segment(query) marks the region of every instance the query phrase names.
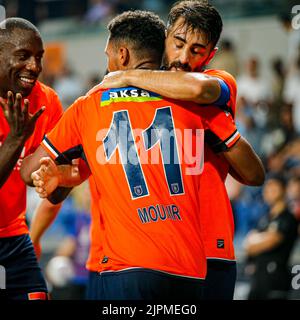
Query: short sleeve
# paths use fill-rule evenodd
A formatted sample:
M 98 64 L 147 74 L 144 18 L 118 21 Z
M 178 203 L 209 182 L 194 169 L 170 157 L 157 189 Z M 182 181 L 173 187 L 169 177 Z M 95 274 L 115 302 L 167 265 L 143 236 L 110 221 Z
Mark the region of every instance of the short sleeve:
M 202 110 L 202 113 L 205 124 L 205 142 L 212 148 L 214 152 L 223 152 L 233 147 L 240 137 L 240 133 L 238 131 L 234 121 L 230 113 L 215 106 L 210 106 Z
M 81 118 L 82 103 L 82 99 L 79 98 L 73 105 L 69 107 L 55 126 L 48 134 L 46 134 L 41 144 L 41 146 L 50 154 L 51 158 L 57 161 L 62 164 L 71 163 L 71 160 L 75 158 L 79 158 L 82 154 L 81 132 L 80 127 L 80 121 L 77 120 Z
M 215 78 L 218 79 L 221 89 L 221 93 L 219 99 L 213 104 L 218 106 L 224 110 L 230 112 L 233 117 L 235 114 L 236 106 L 237 86 L 235 78 L 229 73 L 223 70 L 219 70 L 209 69 L 204 71 L 205 74 Z
M 63 113 L 63 110 L 62 105 L 57 94 L 53 91 L 52 90 L 51 101 L 51 111 L 49 120 L 47 124 L 46 132 L 48 132 L 52 130 L 61 117 Z

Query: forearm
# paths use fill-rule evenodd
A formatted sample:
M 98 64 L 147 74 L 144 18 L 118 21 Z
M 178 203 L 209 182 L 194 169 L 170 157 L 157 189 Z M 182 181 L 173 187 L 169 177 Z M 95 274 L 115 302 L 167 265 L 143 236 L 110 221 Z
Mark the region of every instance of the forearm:
M 40 146 L 39 146 L 34 153 L 28 156 L 23 160 L 20 171 L 21 176 L 23 180 L 27 185 L 32 186 L 33 186 L 33 182 L 31 176 L 32 173 L 40 168 L 40 158 L 49 156 L 47 152 Z
M 59 165 L 61 166 L 57 166 L 59 173 L 60 178 L 57 180 L 59 181 L 58 186 L 47 198 L 52 204 L 56 204 L 62 201 L 68 196 L 71 191 L 73 187 L 78 185 L 85 181 L 88 175 L 87 171 L 79 168 L 72 165 Z
M 256 256 L 260 254 L 271 250 L 277 246 L 282 241 L 282 237 L 281 234 L 277 233 L 265 232 L 260 232 L 262 233 L 257 233 L 251 236 L 248 240 L 245 247 L 248 256 Z
M 77 166 L 73 165 L 59 165 L 57 166 L 58 170 L 58 186 L 61 187 L 70 188 L 76 186 L 80 184 L 87 179 L 85 175 L 81 173 L 81 171 Z
M 165 97 L 186 101 L 190 101 L 202 104 L 207 104 L 215 102 L 220 97 L 221 89 L 218 80 L 200 73 L 184 72 L 158 71 L 146 70 L 129 70 L 126 74 L 126 81 L 130 86 L 134 86 L 155 92 Z
M 241 184 L 247 185 L 248 183 L 248 181 L 247 181 L 242 177 L 230 166 L 229 169 L 229 174 L 237 181 Z
M 15 139 L 9 135 L 8 136 L 1 147 L 0 148 L 0 188 L 2 187 L 8 178 L 16 164 L 19 158 L 21 153 L 24 146 L 24 140 L 15 138 Z
M 37 243 L 41 240 L 40 239 L 44 233 L 49 227 L 52 223 L 56 217 L 58 212 L 61 207 L 61 203 L 55 205 L 51 204 L 48 200 L 42 200 L 42 201 L 38 207 L 35 212 L 31 223 L 30 234 L 33 243 Z
M 224 152 L 224 156 L 230 165 L 234 169 L 231 171 L 235 172 L 234 176 L 235 178 L 239 177 L 238 181 L 242 182 L 244 184 L 252 186 L 259 186 L 263 184 L 265 177 L 265 173 L 263 165 L 260 159 L 255 152 L 249 143 L 242 137 L 241 137 L 237 143 L 228 151 Z

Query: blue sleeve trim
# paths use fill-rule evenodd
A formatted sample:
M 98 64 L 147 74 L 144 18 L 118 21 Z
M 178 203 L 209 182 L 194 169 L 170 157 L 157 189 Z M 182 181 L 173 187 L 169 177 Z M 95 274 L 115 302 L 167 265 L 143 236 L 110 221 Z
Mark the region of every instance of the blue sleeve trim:
M 220 96 L 217 101 L 216 100 L 213 104 L 217 106 L 222 106 L 226 105 L 230 98 L 230 90 L 228 86 L 225 81 L 224 81 L 220 79 L 216 79 L 218 80 L 221 87 L 221 92 Z

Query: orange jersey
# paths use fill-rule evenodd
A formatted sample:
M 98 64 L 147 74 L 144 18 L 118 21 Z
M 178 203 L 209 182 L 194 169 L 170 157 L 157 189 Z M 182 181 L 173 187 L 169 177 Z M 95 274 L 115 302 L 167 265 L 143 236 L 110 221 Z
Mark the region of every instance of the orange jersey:
M 203 234 L 203 240 L 207 258 L 212 258 L 228 260 L 235 260 L 233 240 L 234 236 L 234 223 L 232 209 L 224 183 L 229 170 L 229 166 L 226 160 L 218 156 L 206 143 L 205 146 L 205 158 L 204 171 L 201 177 L 201 191 L 199 195 L 200 199 L 200 211 L 202 220 Z M 211 76 L 216 77 L 224 81 L 230 90 L 230 96 L 225 106 L 219 106 L 235 116 L 236 96 L 236 83 L 233 77 L 225 71 L 219 70 L 206 70 L 204 73 Z M 231 120 L 224 118 L 223 127 L 231 126 Z M 212 192 L 214 196 L 212 198 Z
M 34 132 L 26 142 L 19 159 L 16 164 L 16 165 L 5 184 L 0 188 L 0 238 L 14 236 L 28 233 L 28 229 L 25 222 L 26 202 L 26 186 L 20 175 L 20 169 L 22 161 L 25 157 L 34 152 L 41 142 L 45 134 L 53 128 L 62 114 L 62 106 L 55 92 L 44 84 L 37 82 L 31 93 L 27 98 L 30 102 L 29 111 L 32 115 L 43 106 L 47 107 L 36 123 Z M 2 110 L 0 110 L 0 144 L 3 144 L 10 130 Z
M 100 271 L 100 264 L 102 260 L 103 256 L 103 238 L 102 240 L 103 232 L 103 224 L 101 214 L 98 203 L 100 195 L 99 195 L 92 175 L 89 179 L 90 190 L 91 194 L 91 213 L 90 236 L 90 245 L 89 256 L 86 264 L 86 268 L 91 271 L 97 272 Z
M 165 99 L 158 95 L 141 89 L 131 87 L 95 92 L 80 98 L 67 110 L 58 124 L 44 139 L 42 145 L 54 160 L 65 157 L 69 150 L 83 149 L 99 194 L 99 207 L 103 220 L 104 231 L 103 236 L 103 258 L 100 267 L 102 272 L 120 270 L 131 268 L 146 268 L 187 277 L 204 278 L 206 274 L 206 260 L 200 230 L 198 191 L 200 187 L 200 178 L 203 165 L 203 130 L 209 128 L 229 148 L 240 138 L 233 121 L 231 127 L 220 127 L 226 117 L 231 118 L 230 114 L 224 112 L 217 107 L 201 108 L 197 105 L 189 103 L 182 105 L 175 101 Z

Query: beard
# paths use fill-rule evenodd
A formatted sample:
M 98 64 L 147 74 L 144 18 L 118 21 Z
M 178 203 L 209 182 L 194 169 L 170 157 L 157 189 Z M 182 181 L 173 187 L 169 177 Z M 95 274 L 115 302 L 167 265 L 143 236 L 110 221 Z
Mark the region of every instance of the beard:
M 172 70 L 172 68 L 177 69 L 175 70 L 179 69 L 181 71 L 191 72 L 192 70 L 192 69 L 188 63 L 184 64 L 183 64 L 179 61 L 174 61 L 170 63 L 164 63 L 164 66 L 165 70 Z

